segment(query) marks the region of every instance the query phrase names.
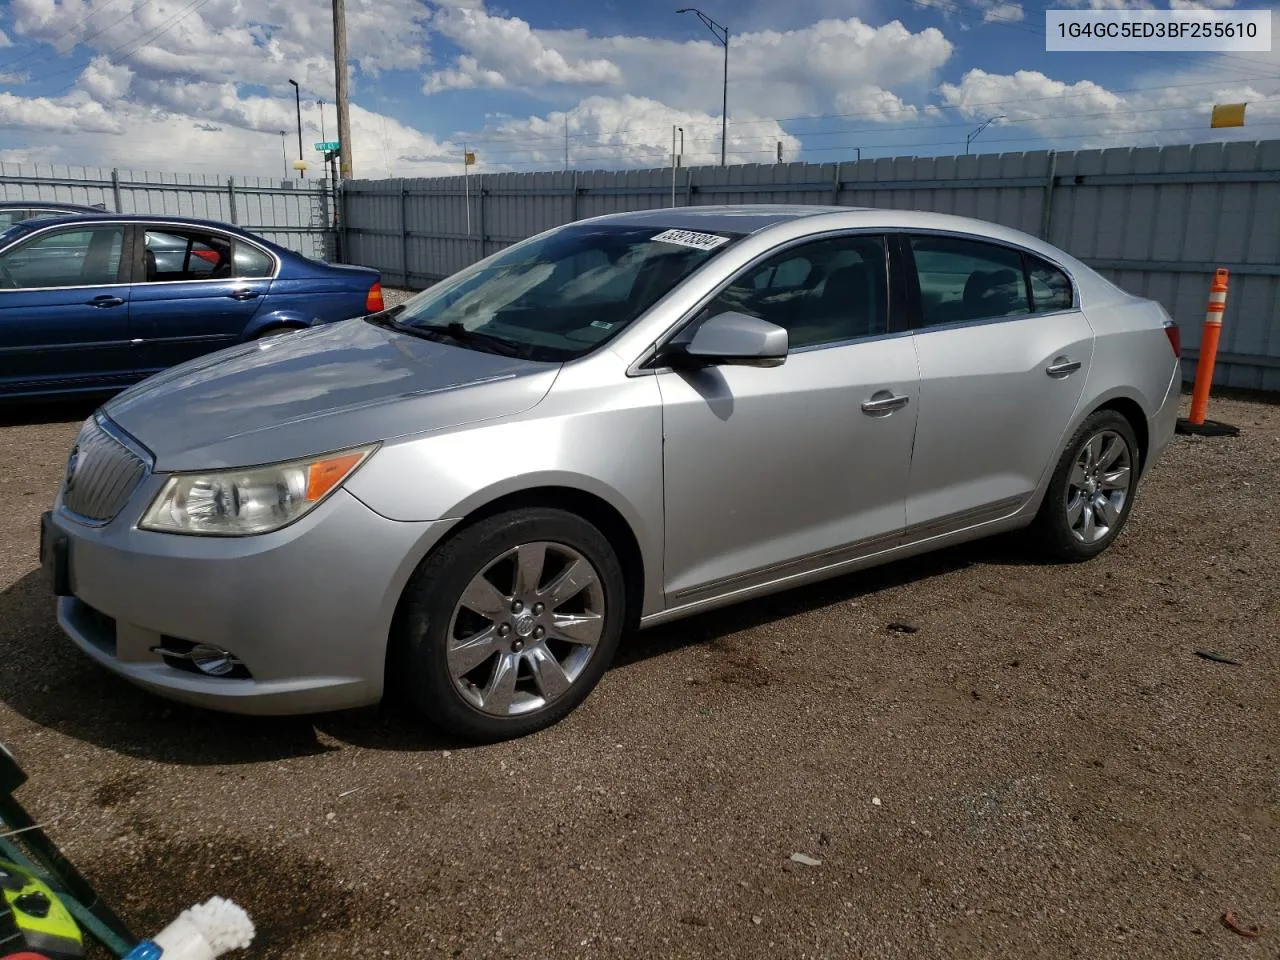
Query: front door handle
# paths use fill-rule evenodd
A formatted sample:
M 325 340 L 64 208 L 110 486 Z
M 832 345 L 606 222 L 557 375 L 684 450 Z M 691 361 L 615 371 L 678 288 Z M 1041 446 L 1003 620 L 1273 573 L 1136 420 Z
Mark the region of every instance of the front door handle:
M 870 399 L 861 404 L 861 410 L 869 415 L 876 415 L 889 414 L 907 405 L 910 397 L 903 395 L 895 395 L 888 391 L 879 391 Z
M 1055 358 L 1053 363 L 1046 368 L 1046 372 L 1049 376 L 1057 378 L 1064 378 L 1077 371 L 1081 368 L 1083 362 L 1071 360 L 1065 357 Z
M 121 298 L 111 295 L 99 295 L 87 302 L 88 305 L 99 308 L 105 308 L 114 307 L 122 305 L 125 301 Z
M 238 290 L 226 295 L 231 298 L 242 301 L 253 299 L 259 296 L 259 292 L 252 290 Z

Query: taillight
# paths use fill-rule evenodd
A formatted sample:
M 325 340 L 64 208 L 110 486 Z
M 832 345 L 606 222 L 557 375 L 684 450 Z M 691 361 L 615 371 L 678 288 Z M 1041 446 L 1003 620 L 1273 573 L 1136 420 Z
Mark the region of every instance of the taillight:
M 365 308 L 368 313 L 375 313 L 384 310 L 384 301 L 380 281 L 375 281 L 368 291 Z
M 1180 330 L 1176 323 L 1170 320 L 1165 322 L 1164 329 L 1176 358 L 1181 358 Z

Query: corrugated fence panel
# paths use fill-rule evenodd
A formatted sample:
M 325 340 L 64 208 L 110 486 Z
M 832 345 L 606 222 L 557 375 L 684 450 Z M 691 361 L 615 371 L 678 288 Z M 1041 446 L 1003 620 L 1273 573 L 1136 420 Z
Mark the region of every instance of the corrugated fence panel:
M 233 223 L 282 246 L 313 257 L 332 259 L 335 251 L 332 207 L 325 182 L 296 183 L 255 177 L 231 178 L 214 174 L 178 174 L 96 168 L 0 163 L 0 200 L 57 201 L 91 205 L 102 204 L 106 210 L 117 213 L 191 217 Z
M 1280 392 L 1280 140 L 1251 143 L 933 157 L 896 157 L 814 164 L 801 162 L 615 171 L 564 170 L 411 180 L 353 181 L 345 186 L 347 259 L 382 269 L 387 280 L 422 288 L 521 239 L 567 222 L 621 211 L 710 204 L 795 203 L 927 210 L 993 221 L 1046 239 L 1090 264 L 1129 291 L 1160 301 L 1182 326 L 1186 377 L 1192 378 L 1211 273 L 1220 265 L 1233 270 L 1215 383 Z M 99 198 L 100 188 L 85 188 L 81 194 Z M 103 171 L 87 171 L 85 177 L 102 179 Z

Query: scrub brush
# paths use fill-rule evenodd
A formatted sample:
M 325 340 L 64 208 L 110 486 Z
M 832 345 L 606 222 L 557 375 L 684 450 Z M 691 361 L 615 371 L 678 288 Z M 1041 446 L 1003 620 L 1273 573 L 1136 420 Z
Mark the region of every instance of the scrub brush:
M 232 950 L 247 948 L 255 936 L 254 926 L 246 912 L 233 902 L 220 897 L 214 897 L 204 903 L 188 908 L 154 938 L 140 943 L 122 960 L 213 960 Z

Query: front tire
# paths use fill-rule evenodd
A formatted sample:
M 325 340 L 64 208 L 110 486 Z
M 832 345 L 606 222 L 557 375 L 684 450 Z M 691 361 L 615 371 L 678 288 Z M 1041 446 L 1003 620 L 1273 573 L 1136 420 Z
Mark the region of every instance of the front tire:
M 491 517 L 465 529 L 426 560 L 407 586 L 394 644 L 399 675 L 394 679 L 424 716 L 450 733 L 474 742 L 492 742 L 524 736 L 557 723 L 582 703 L 600 679 L 616 651 L 626 619 L 625 575 L 615 552 L 599 530 L 575 514 L 553 508 L 528 508 Z
M 1079 562 L 1091 559 L 1106 550 L 1120 533 L 1131 511 L 1140 466 L 1138 445 L 1133 428 L 1125 417 L 1113 410 L 1100 410 L 1090 415 L 1077 430 L 1059 460 L 1032 530 L 1033 539 L 1039 549 L 1053 559 L 1068 562 Z

